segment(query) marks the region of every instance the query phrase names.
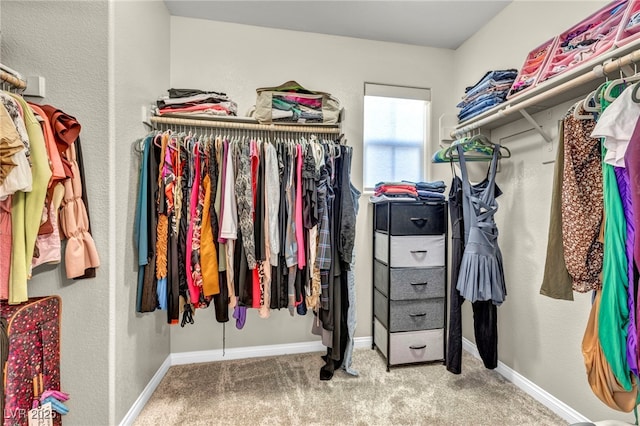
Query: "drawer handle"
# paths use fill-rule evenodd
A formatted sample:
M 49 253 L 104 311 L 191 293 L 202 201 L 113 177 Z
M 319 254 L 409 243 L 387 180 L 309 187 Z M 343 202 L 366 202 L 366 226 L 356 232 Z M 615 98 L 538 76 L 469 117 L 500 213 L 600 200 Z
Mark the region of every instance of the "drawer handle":
M 429 251 L 425 250 L 412 250 L 409 252 L 414 253 L 426 253 Z
M 428 222 L 429 218 L 423 217 L 413 217 L 409 219 L 413 222 L 420 222 L 424 224 L 424 223 Z
M 410 349 L 415 350 L 425 349 L 427 345 L 425 344 L 419 346 L 413 345 L 412 346 L 411 344 Z
M 415 286 L 421 286 L 428 285 L 428 282 L 411 282 L 410 285 Z
M 421 313 L 417 314 L 409 314 L 410 317 L 422 317 L 428 315 L 425 313 Z

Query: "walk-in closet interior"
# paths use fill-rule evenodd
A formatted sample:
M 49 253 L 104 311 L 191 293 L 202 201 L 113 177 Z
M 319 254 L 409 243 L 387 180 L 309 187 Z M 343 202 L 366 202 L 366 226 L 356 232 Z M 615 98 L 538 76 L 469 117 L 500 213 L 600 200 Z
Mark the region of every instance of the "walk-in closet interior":
M 144 0 L 47 1 L 7 0 L 0 1 L 0 226 L 0 359 L 3 364 L 4 424 L 28 425 L 20 400 L 53 418 L 49 424 L 87 425 L 133 424 L 173 366 L 315 353 L 318 362 L 311 373 L 327 393 L 372 377 L 425 376 L 425 389 L 441 386 L 462 392 L 481 385 L 476 372 L 488 373 L 522 393 L 562 424 L 611 420 L 633 424 L 638 394 L 638 255 L 633 205 L 636 201 L 636 124 L 639 115 L 640 1 L 206 2 Z M 386 89 L 422 104 L 424 144 L 414 153 L 370 154 L 366 96 L 393 97 Z M 386 35 L 339 31 L 342 20 L 385 22 Z M 370 423 L 456 424 L 452 417 L 380 417 Z M 20 352 L 43 354 L 29 372 L 14 369 Z M 13 168 L 32 171 L 33 190 L 10 179 Z M 31 322 L 38 335 L 37 344 L 19 340 L 20 326 Z M 280 26 L 247 18 L 284 13 Z M 302 418 L 290 413 L 278 420 L 290 425 Z M 303 19 L 327 20 L 313 31 Z M 357 424 L 356 411 L 336 423 Z M 388 162 L 395 162 L 396 174 L 385 175 Z M 261 98 L 268 93 L 267 117 Z M 455 29 L 473 29 L 464 38 Z M 180 416 L 166 421 L 181 425 Z

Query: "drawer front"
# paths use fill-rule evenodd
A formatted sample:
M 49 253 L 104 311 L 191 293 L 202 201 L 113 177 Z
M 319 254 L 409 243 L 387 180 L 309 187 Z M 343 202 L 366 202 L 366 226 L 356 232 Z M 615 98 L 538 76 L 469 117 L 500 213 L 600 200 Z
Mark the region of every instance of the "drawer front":
M 444 359 L 444 329 L 438 329 L 436 330 L 430 330 L 414 332 L 398 333 L 391 334 L 390 339 L 390 346 L 389 363 L 393 365 L 398 364 L 439 360 Z
M 413 300 L 407 301 L 390 301 L 390 323 L 389 328 L 391 332 L 411 331 L 441 328 L 444 326 L 444 298 L 436 299 Z
M 445 296 L 445 272 L 443 266 L 438 268 L 408 268 L 396 269 L 392 268 L 390 274 L 391 278 L 390 299 L 395 300 L 427 299 L 432 298 L 441 298 Z M 375 280 L 377 289 L 380 280 L 380 291 L 387 295 L 385 292 L 388 287 L 387 276 L 383 271 L 386 272 L 386 268 L 382 264 L 381 274 L 378 271 L 377 261 L 375 267 L 376 275 Z M 383 278 L 378 278 L 378 275 L 383 275 Z
M 388 297 L 389 293 L 389 279 L 387 266 L 379 261 L 374 259 L 374 287 L 378 290 L 383 294 Z
M 388 243 L 389 235 L 377 232 L 376 231 L 374 241 L 374 257 L 385 263 L 389 263 L 389 248 Z
M 391 248 L 390 267 L 396 267 L 411 268 L 432 267 L 445 266 L 445 235 L 438 235 L 436 236 L 391 236 Z M 384 258 L 378 258 L 384 261 Z
M 400 236 L 405 235 L 436 235 L 445 233 L 445 204 L 409 204 L 405 205 L 399 204 L 391 204 L 391 234 Z
M 376 318 L 374 321 L 374 343 L 378 348 L 384 355 L 386 357 L 388 356 L 387 352 L 388 338 L 387 330 Z
M 388 299 L 378 291 L 374 289 L 374 313 L 375 317 L 379 319 L 382 324 L 387 328 L 388 308 Z
M 374 205 L 375 211 L 375 220 L 374 227 L 375 225 L 375 230 L 380 231 L 388 232 L 388 207 L 387 203 L 378 203 Z

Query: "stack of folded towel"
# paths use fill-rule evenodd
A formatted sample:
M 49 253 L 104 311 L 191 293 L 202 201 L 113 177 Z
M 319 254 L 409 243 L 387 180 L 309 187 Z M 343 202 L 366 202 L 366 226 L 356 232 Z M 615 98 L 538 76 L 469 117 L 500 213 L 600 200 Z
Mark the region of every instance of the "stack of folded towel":
M 237 116 L 237 104 L 228 97 L 225 93 L 209 91 L 204 91 L 196 89 L 169 89 L 169 96 L 163 96 L 157 100 L 157 108 L 154 114 L 159 115 L 174 113 L 186 114 L 195 117 L 202 116 Z
M 456 106 L 461 109 L 458 115 L 459 121 L 467 120 L 505 101 L 508 93 L 518 73 L 515 69 L 489 71 L 478 83 L 471 87 L 467 87 L 462 101 Z
M 400 182 L 381 182 L 376 185 L 374 194 L 370 199 L 371 202 L 395 201 L 400 201 L 404 200 L 411 201 L 419 200 L 430 201 L 440 201 L 445 199 L 444 193 L 446 186 L 443 181 L 427 182 L 418 182 L 402 181 Z

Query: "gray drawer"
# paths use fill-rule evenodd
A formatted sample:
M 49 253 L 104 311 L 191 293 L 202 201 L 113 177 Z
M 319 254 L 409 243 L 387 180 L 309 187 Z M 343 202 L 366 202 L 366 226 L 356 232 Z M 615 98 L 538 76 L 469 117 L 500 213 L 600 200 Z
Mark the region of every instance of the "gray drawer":
M 388 299 L 382 294 L 378 291 L 374 289 L 374 313 L 375 317 L 379 319 L 382 324 L 387 328 L 388 308 Z
M 387 297 L 389 293 L 389 290 L 387 266 L 378 260 L 376 259 L 374 262 L 374 287 Z
M 442 328 L 444 325 L 444 298 L 438 298 L 436 299 L 410 300 L 408 301 L 390 301 L 390 324 L 389 328 L 390 332 L 409 331 Z
M 390 273 L 391 281 L 390 300 L 405 300 L 418 299 L 439 298 L 445 296 L 445 276 L 444 267 L 436 268 L 391 268 Z M 376 289 L 389 298 L 389 277 L 386 266 L 378 260 L 374 260 L 374 284 Z
M 443 298 L 445 295 L 445 277 L 444 266 L 437 268 L 403 268 L 401 269 L 391 268 L 391 277 L 390 300 L 396 300 L 424 299 L 435 298 Z
M 431 330 L 397 333 L 390 334 L 390 346 L 389 363 L 390 365 L 429 361 L 440 360 L 444 359 L 444 329 Z
M 407 235 L 436 235 L 445 233 L 445 204 L 441 203 L 439 204 L 393 204 L 390 206 L 391 210 L 391 230 L 389 234 L 398 236 Z
M 390 244 L 390 255 L 389 266 L 394 267 L 409 268 L 436 267 L 445 265 L 445 235 L 437 235 L 435 236 L 392 236 Z M 381 260 L 385 261 L 386 250 L 382 250 L 381 257 L 375 256 Z
M 394 365 L 418 362 L 440 360 L 444 359 L 444 329 L 428 330 L 394 333 L 390 333 L 389 364 Z M 387 334 L 387 330 L 378 320 L 374 320 L 374 343 L 386 357 L 389 343 Z

